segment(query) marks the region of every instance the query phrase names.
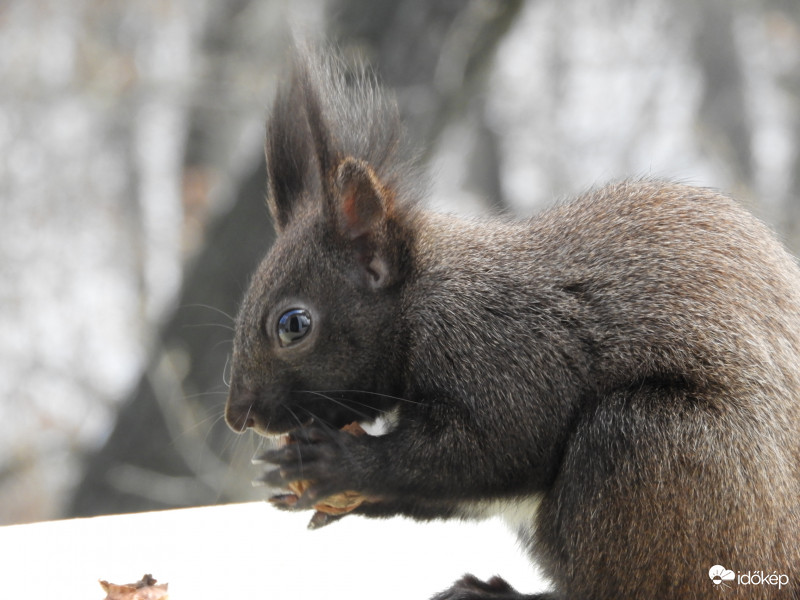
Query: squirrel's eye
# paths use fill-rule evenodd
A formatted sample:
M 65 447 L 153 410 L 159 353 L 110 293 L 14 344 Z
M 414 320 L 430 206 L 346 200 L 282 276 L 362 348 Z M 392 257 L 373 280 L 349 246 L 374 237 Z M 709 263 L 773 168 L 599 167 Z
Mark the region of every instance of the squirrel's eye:
M 291 309 L 280 316 L 277 327 L 277 331 L 281 346 L 288 346 L 303 338 L 310 330 L 311 326 L 311 315 L 306 309 Z

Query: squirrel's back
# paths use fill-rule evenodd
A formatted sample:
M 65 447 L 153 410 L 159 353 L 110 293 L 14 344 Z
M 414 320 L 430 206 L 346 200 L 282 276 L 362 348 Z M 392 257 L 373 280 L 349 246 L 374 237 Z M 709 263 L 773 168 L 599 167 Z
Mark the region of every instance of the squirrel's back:
M 765 387 L 800 404 L 800 268 L 767 227 L 727 196 L 705 189 L 659 181 L 641 180 L 612 184 L 555 207 L 528 221 L 511 220 L 475 221 L 431 214 L 420 222 L 417 245 L 418 271 L 425 274 L 420 288 L 425 297 L 465 303 L 459 314 L 474 327 L 493 311 L 506 311 L 520 323 L 557 313 L 565 328 L 578 334 L 585 349 L 587 370 L 598 388 L 611 388 L 637 379 L 678 377 L 693 385 L 746 386 Z M 507 300 L 518 298 L 518 307 L 511 309 Z
M 408 378 L 423 387 L 450 388 L 474 409 L 492 412 L 500 405 L 520 422 L 535 417 L 553 423 L 553 436 L 566 436 L 575 413 L 613 391 L 647 385 L 683 389 L 722 415 L 730 414 L 743 433 L 766 435 L 800 479 L 800 269 L 766 226 L 729 198 L 713 191 L 658 181 L 628 181 L 601 188 L 526 221 L 504 219 L 481 221 L 431 214 L 418 219 L 415 284 L 409 287 L 411 347 Z M 557 454 L 565 440 L 552 439 L 543 444 Z M 559 458 L 553 453 L 546 462 L 555 477 Z M 498 424 L 502 436 L 508 426 Z

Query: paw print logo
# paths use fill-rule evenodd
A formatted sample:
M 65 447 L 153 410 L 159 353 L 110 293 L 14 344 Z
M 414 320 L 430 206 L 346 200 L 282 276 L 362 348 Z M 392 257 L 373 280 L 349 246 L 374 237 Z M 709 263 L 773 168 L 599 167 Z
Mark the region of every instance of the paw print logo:
M 734 579 L 735 575 L 733 571 L 726 569 L 720 565 L 713 565 L 709 570 L 709 576 L 712 581 L 715 585 L 719 585 L 724 581 L 729 581 Z

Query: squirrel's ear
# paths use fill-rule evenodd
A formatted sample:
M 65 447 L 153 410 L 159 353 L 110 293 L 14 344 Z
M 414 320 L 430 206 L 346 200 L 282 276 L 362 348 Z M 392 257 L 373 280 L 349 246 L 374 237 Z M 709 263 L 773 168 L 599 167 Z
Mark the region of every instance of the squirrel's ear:
M 352 158 L 347 158 L 339 166 L 336 173 L 336 191 L 334 201 L 336 205 L 336 216 L 337 224 L 341 233 L 351 240 L 361 237 L 382 224 L 387 209 L 385 196 L 382 187 L 373 170 L 365 162 Z
M 344 237 L 351 241 L 360 261 L 365 268 L 373 286 L 380 287 L 388 280 L 389 270 L 381 245 L 385 223 L 391 207 L 391 198 L 370 166 L 363 161 L 350 157 L 342 161 L 338 167 L 335 174 L 334 212 L 337 228 Z
M 302 85 L 296 73 L 289 86 L 281 88 L 276 95 L 271 118 L 268 123 L 265 149 L 268 177 L 268 189 L 267 204 L 275 226 L 279 233 L 288 224 L 297 205 L 310 195 L 310 190 L 317 184 L 318 175 L 312 167 L 313 145 L 306 117 L 301 107 L 303 94 Z

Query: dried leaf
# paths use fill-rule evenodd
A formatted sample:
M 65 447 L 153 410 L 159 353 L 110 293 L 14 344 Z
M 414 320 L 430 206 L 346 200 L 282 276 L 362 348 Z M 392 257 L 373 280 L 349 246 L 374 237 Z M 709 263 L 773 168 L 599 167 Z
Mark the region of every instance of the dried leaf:
M 103 600 L 168 600 L 167 583 L 156 585 L 158 581 L 149 574 L 145 574 L 140 581 L 130 584 L 119 585 L 110 583 L 104 580 L 100 580 L 99 583 L 108 596 Z

